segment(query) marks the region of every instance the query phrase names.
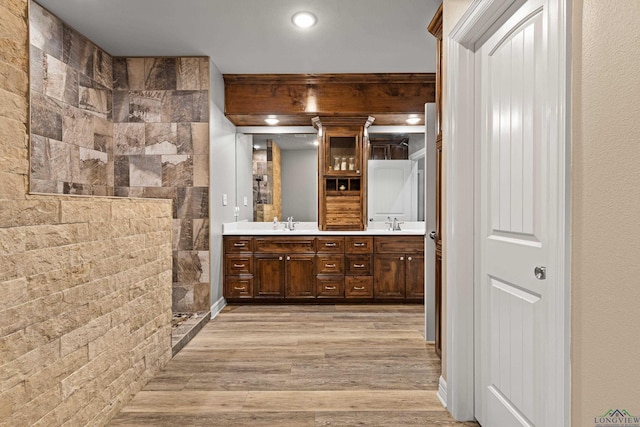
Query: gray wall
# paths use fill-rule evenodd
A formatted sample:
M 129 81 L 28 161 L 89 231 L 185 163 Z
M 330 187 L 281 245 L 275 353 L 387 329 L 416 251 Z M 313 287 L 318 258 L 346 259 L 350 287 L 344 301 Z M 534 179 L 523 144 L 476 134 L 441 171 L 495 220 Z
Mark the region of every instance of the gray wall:
M 235 201 L 235 138 L 236 128 L 225 116 L 219 106 L 224 105 L 224 82 L 221 73 L 211 60 L 210 67 L 211 85 L 210 96 L 211 100 L 210 107 L 210 228 L 211 237 L 210 242 L 211 272 L 211 304 L 216 303 L 223 296 L 222 253 L 222 223 L 235 221 L 234 213 Z M 227 194 L 227 205 L 223 206 L 223 194 Z
M 239 209 L 237 221 L 253 221 L 253 193 L 252 170 L 253 144 L 253 135 L 249 134 L 244 134 L 238 133 L 236 137 L 236 202 Z M 246 207 L 244 201 L 245 196 L 247 199 Z
M 281 154 L 282 192 L 282 215 L 285 219 L 289 216 L 293 216 L 296 221 L 317 222 L 317 206 L 318 202 L 317 195 L 317 150 L 282 150 Z

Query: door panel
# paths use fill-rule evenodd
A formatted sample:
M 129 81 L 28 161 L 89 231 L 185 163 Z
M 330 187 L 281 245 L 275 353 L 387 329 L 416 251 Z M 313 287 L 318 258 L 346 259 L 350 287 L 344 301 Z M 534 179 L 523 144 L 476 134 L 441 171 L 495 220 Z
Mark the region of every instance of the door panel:
M 405 293 L 407 299 L 424 299 L 424 256 L 420 255 L 408 255 L 406 262 L 406 276 Z
M 315 298 L 315 282 L 313 279 L 315 276 L 315 255 L 296 255 L 292 254 L 286 256 L 286 298 Z
M 285 262 L 283 255 L 256 255 L 254 265 L 254 276 L 255 298 L 280 298 L 284 297 Z
M 405 259 L 404 255 L 394 254 L 378 254 L 374 256 L 374 298 L 396 298 L 400 299 L 405 297 Z
M 543 215 L 550 202 L 546 197 L 548 193 L 548 159 L 543 155 L 547 151 L 548 139 L 544 132 L 545 55 L 546 39 L 544 32 L 545 0 L 529 1 L 490 37 L 478 52 L 481 72 L 480 97 L 481 114 L 480 133 L 481 178 L 480 191 L 480 299 L 480 406 L 478 418 L 483 425 L 525 426 L 542 425 L 544 403 L 537 397 L 542 396 L 543 334 L 549 322 L 545 309 L 548 281 L 535 279 L 534 267 L 549 265 L 547 222 Z
M 417 163 L 412 160 L 369 160 L 368 165 L 368 214 L 370 221 L 386 221 L 389 217 L 404 221 L 415 221 L 417 217 Z

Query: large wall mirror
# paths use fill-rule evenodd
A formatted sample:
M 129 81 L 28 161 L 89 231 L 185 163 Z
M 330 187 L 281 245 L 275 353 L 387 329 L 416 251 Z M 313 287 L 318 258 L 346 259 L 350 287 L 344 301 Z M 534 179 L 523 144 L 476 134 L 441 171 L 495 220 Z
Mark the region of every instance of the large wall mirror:
M 236 183 L 237 221 L 271 222 L 275 216 L 280 222 L 292 215 L 296 221 L 317 222 L 318 197 L 317 144 L 317 135 L 312 127 L 246 128 L 239 127 L 236 136 Z M 369 135 L 371 141 L 376 143 L 369 161 L 369 171 L 368 190 L 370 221 L 385 221 L 388 215 L 404 221 L 425 221 L 425 139 L 424 128 L 420 126 L 372 126 Z M 385 147 L 382 141 L 389 141 Z

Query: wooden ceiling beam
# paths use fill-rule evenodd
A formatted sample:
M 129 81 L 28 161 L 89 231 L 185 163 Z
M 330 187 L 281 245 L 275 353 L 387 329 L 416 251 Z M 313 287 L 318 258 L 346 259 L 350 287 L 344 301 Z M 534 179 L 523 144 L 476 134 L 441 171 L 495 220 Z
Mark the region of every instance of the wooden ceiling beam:
M 435 73 L 415 73 L 407 74 L 389 73 L 384 74 L 280 74 L 224 75 L 225 87 L 225 115 L 237 126 L 265 126 L 264 119 L 270 115 L 276 115 L 280 121 L 279 125 L 310 125 L 313 116 L 373 116 L 376 120 L 376 125 L 404 125 L 408 115 L 415 114 L 424 119 L 424 103 L 435 101 Z

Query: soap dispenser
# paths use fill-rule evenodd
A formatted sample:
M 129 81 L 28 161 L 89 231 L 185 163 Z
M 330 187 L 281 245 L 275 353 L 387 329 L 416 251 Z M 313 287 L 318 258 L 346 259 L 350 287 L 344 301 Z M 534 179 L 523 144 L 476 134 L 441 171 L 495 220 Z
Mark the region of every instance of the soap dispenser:
M 278 226 L 278 222 L 277 217 L 274 217 L 273 220 L 273 230 L 277 230 Z

